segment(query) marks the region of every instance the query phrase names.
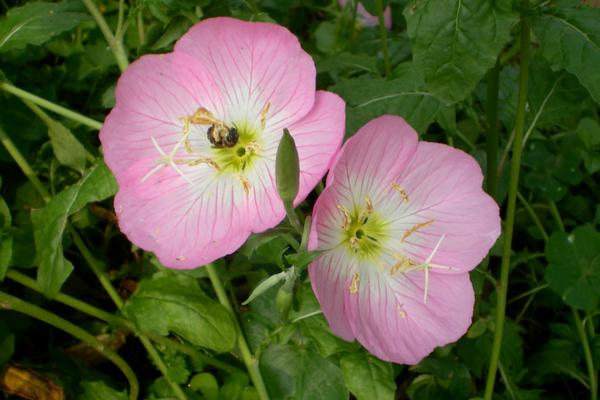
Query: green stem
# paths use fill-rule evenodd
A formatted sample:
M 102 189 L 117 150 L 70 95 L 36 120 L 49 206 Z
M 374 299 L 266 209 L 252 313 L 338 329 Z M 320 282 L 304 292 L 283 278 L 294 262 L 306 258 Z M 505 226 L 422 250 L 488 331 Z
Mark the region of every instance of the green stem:
M 50 201 L 51 196 L 42 183 L 38 178 L 28 162 L 27 162 L 18 149 L 2 128 L 0 125 L 0 141 L 11 156 L 34 187 L 46 202 Z
M 379 20 L 379 26 L 381 42 L 382 49 L 384 61 L 385 75 L 388 78 L 391 74 L 391 66 L 389 52 L 388 48 L 387 31 L 386 26 L 385 28 L 384 13 L 383 0 L 376 0 L 376 7 Z
M 37 105 L 51 111 L 96 130 L 101 129 L 102 123 L 58 105 L 21 89 L 6 82 L 0 82 L 0 89 L 12 94 L 24 100 L 28 100 Z
M 139 392 L 139 384 L 136 376 L 125 360 L 121 358 L 118 354 L 110 349 L 106 348 L 104 344 L 91 334 L 68 321 L 39 307 L 3 292 L 0 292 L 0 309 L 13 310 L 44 322 L 57 328 L 86 343 L 100 353 L 117 366 L 127 379 L 130 387 L 129 398 L 133 400 L 137 399 Z
M 253 356 L 246 342 L 243 331 L 225 291 L 224 287 L 213 264 L 207 264 L 205 267 L 212 285 L 219 301 L 232 315 L 237 326 L 238 333 L 237 344 L 244 363 L 261 400 L 268 400 L 269 398 L 258 364 L 258 360 Z
M 509 304 L 519 300 L 523 298 L 534 294 L 538 292 L 547 288 L 548 288 L 548 284 L 543 284 L 539 286 L 538 286 L 520 294 L 509 300 L 508 303 Z
M 110 29 L 105 19 L 96 6 L 93 0 L 82 0 L 82 1 L 92 16 L 95 20 L 111 49 L 119 67 L 122 72 L 128 67 L 128 61 L 121 41 L 117 39 Z
M 118 13 L 118 18 L 117 27 L 115 33 L 115 37 L 120 41 L 123 36 L 123 31 L 124 11 L 124 0 L 119 0 Z
M 502 343 L 504 328 L 506 304 L 512 243 L 521 159 L 527 97 L 530 38 L 530 30 L 528 22 L 525 18 L 521 18 L 521 58 L 518 102 L 515 127 L 515 138 L 513 146 L 507 205 L 506 221 L 504 225 L 504 238 L 499 287 L 497 289 L 497 300 L 496 319 L 493 344 L 488 371 L 484 396 L 484 400 L 492 399 Z
M 284 201 L 284 206 L 288 219 L 288 220 L 293 228 L 300 234 L 302 234 L 303 230 L 302 225 L 294 208 L 292 203 Z
M 129 328 L 131 324 L 126 320 L 115 315 L 100 309 L 78 299 L 60 292 L 52 299 L 69 306 L 75 309 L 98 319 L 106 322 L 114 326 L 124 326 Z M 41 289 L 35 280 L 14 270 L 9 270 L 6 275 L 7 278 L 41 294 Z
M 173 391 L 176 397 L 180 400 L 188 400 L 186 395 L 181 388 L 180 385 L 173 381 L 170 377 L 168 368 L 162 359 L 160 355 L 156 349 L 147 337 L 143 335 L 139 335 L 138 337 L 145 348 L 150 357 L 153 361 L 155 365 L 159 370 Z
M 119 309 L 123 307 L 123 302 L 115 289 L 90 251 L 81 237 L 73 227 L 67 224 L 67 229 L 72 236 L 75 244 L 90 267 L 112 300 Z M 51 196 L 43 185 L 36 176 L 28 162 L 24 158 L 11 140 L 0 127 L 0 140 L 11 156 L 19 166 L 23 172 L 43 198 L 46 203 L 50 200 Z M 140 339 L 157 367 L 164 364 L 153 345 L 147 340 L 143 340 L 145 336 L 139 335 Z M 180 400 L 187 400 L 186 396 L 180 389 L 178 385 L 172 381 L 168 375 L 164 375 L 165 379 L 172 387 L 178 386 L 180 394 L 177 389 L 173 389 L 175 393 Z
M 590 348 L 586 332 L 581 320 L 579 314 L 575 308 L 571 307 L 571 309 L 575 323 L 582 345 L 585 359 L 588 371 L 590 388 L 590 400 L 597 400 L 597 377 L 593 362 L 592 354 Z
M 559 228 L 562 232 L 565 232 L 565 227 L 557 207 L 555 202 L 553 200 L 549 200 L 549 210 L 551 214 L 555 220 Z
M 487 84 L 486 111 L 486 116 L 488 127 L 488 131 L 486 147 L 487 159 L 486 187 L 488 194 L 494 198 L 496 197 L 498 174 L 497 175 L 498 153 L 499 131 L 498 108 L 499 82 L 499 77 L 500 67 L 497 61 L 495 67 L 489 72 Z
M 530 216 L 532 220 L 540 232 L 544 240 L 547 241 L 549 237 L 544 227 L 539 218 L 533 209 L 528 201 L 522 196 L 520 192 L 517 192 L 517 195 L 520 201 L 523 205 Z
M 139 47 L 143 47 L 145 43 L 145 37 L 143 16 L 143 12 L 144 11 L 140 10 L 137 15 L 136 19 L 137 25 L 138 39 L 139 43 Z

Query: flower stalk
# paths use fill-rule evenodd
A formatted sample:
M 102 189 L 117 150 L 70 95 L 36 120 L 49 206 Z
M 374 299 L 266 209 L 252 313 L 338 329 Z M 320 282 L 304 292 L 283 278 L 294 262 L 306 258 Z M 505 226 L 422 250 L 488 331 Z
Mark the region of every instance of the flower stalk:
M 261 400 L 268 400 L 269 398 L 259 367 L 258 361 L 252 354 L 245 339 L 243 331 L 232 306 L 226 293 L 220 278 L 213 264 L 211 263 L 205 266 L 207 273 L 220 303 L 231 313 L 236 324 L 236 328 L 238 332 L 237 339 L 237 345 L 243 361 L 246 366 L 247 370 Z
M 486 104 L 486 117 L 488 129 L 486 148 L 487 158 L 486 190 L 494 199 L 496 195 L 498 175 L 497 171 L 498 157 L 498 140 L 499 132 L 498 109 L 499 81 L 499 77 L 500 67 L 497 61 L 495 67 L 488 73 Z
M 516 207 L 521 159 L 527 98 L 530 38 L 530 27 L 525 17 L 521 17 L 521 42 L 519 90 L 513 147 L 507 204 L 507 211 L 503 234 L 504 238 L 501 267 L 501 274 L 499 284 L 497 288 L 497 304 L 494 337 L 484 395 L 484 400 L 491 400 L 493 395 L 495 381 L 501 349 L 504 329 L 507 294 L 509 279 L 509 272 Z

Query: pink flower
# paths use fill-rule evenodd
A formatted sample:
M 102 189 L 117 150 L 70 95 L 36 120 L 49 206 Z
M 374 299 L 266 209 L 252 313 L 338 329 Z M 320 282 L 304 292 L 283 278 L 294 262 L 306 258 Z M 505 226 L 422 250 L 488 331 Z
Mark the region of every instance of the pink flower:
M 379 24 L 379 18 L 369 13 L 361 3 L 358 3 L 357 8 L 357 13 L 362 24 L 367 27 L 376 26 Z M 384 16 L 384 25 L 387 29 L 391 29 L 392 25 L 392 20 L 391 9 L 389 6 L 384 9 L 383 18 Z M 343 8 L 345 7 L 349 0 L 338 0 L 339 5 Z
M 455 341 L 465 333 L 471 323 L 474 295 L 468 272 L 483 259 L 500 234 L 499 206 L 481 189 L 482 174 L 478 163 L 468 154 L 443 144 L 419 142 L 417 133 L 400 117 L 383 116 L 369 122 L 342 147 L 327 178 L 327 185 L 314 206 L 309 249 L 324 251 L 309 267 L 312 286 L 333 332 L 347 341 L 356 339 L 372 353 L 382 359 L 399 363 L 416 364 L 436 347 Z
M 274 172 L 276 150 L 284 128 L 288 128 L 298 146 L 301 174 L 297 203 L 301 202 L 325 174 L 343 139 L 345 113 L 343 100 L 329 92 L 315 90 L 315 68 L 313 60 L 302 49 L 296 37 L 283 27 L 271 23 L 245 22 L 230 18 L 212 18 L 194 25 L 177 43 L 173 53 L 158 55 L 147 55 L 132 64 L 119 79 L 116 90 L 116 105 L 107 118 L 100 134 L 106 161 L 118 181 L 119 189 L 115 199 L 115 207 L 121 229 L 133 243 L 156 254 L 163 264 L 172 268 L 193 268 L 213 261 L 238 249 L 251 233 L 263 231 L 277 225 L 286 214 L 276 191 Z

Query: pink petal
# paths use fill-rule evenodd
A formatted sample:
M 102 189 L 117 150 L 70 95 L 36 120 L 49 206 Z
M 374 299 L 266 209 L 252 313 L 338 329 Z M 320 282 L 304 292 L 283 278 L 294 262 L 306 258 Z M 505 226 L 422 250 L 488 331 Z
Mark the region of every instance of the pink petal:
M 357 264 L 355 260 L 347 255 L 345 249 L 339 249 L 328 252 L 316 259 L 309 267 L 310 278 L 313 290 L 321 306 L 323 312 L 330 325 L 332 332 L 345 340 L 350 341 L 354 340 L 355 336 L 353 332 L 347 315 L 344 309 L 344 298 L 346 293 L 351 285 L 353 275 L 356 271 Z
M 277 132 L 303 117 L 312 108 L 314 101 L 316 72 L 313 60 L 302 49 L 296 37 L 285 28 L 275 24 L 259 22 L 248 22 L 226 17 L 219 17 L 205 20 L 195 25 L 176 43 L 175 52 L 189 54 L 201 62 L 216 83 L 224 97 L 228 114 L 225 120 L 236 121 L 259 121 L 261 113 L 265 106 L 270 103 L 267 125 L 267 129 L 275 128 Z
M 479 264 L 500 235 L 501 223 L 498 206 L 493 199 L 484 192 L 481 186 L 483 178 L 479 165 L 473 157 L 460 150 L 442 144 L 421 142 L 410 165 L 394 179 L 404 187 L 410 199 L 406 207 L 397 209 L 395 213 L 395 228 L 399 231 L 408 229 L 418 223 L 433 221 L 425 227 L 417 230 L 405 240 L 407 246 L 403 248 L 419 262 L 425 261 L 443 235 L 444 237 L 432 261 L 437 264 L 453 267 L 450 271 L 440 269 L 439 272 L 464 272 L 470 270 Z
M 147 55 L 132 63 L 121 76 L 116 87 L 116 105 L 106 119 L 100 133 L 100 138 L 103 147 L 105 160 L 120 183 L 123 171 L 135 162 L 149 156 L 159 156 L 151 140 L 153 136 L 161 147 L 169 149 L 181 138 L 183 127 L 182 117 L 192 114 L 201 106 L 213 109 L 218 114 L 223 114 L 223 109 L 219 93 L 215 85 L 199 63 L 188 55 L 171 53 L 163 55 Z
M 154 252 L 164 265 L 173 268 L 193 268 L 204 265 L 234 251 L 241 246 L 250 234 L 247 211 L 248 207 L 247 196 L 239 182 L 233 177 L 216 179 L 215 174 L 210 167 L 197 168 L 181 166 L 183 171 L 193 184 L 188 183 L 173 168 L 165 166 L 142 182 L 142 178 L 156 163 L 155 158 L 151 157 L 140 161 L 127 170 L 120 183 L 120 189 L 115 198 L 115 206 L 121 231 L 135 244 L 147 250 Z
M 385 272 L 378 271 L 375 265 L 361 264 L 358 269 L 360 274 L 358 293 L 351 293 L 348 289 L 344 293 L 345 315 L 357 340 L 373 354 L 384 360 L 404 364 L 415 364 L 419 362 L 436 348 L 458 340 L 467 330 L 471 323 L 474 301 L 474 293 L 468 274 L 457 274 L 453 275 L 430 273 L 427 303 L 423 300 L 424 282 L 424 271 L 416 271 L 391 277 Z

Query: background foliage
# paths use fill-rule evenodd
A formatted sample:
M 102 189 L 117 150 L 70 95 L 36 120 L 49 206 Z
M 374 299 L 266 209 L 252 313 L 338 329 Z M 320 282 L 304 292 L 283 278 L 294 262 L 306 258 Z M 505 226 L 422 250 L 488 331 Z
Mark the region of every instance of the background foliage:
M 8 395 L 16 377 L 45 394 L 61 388 L 69 399 L 124 399 L 133 392 L 131 366 L 139 382 L 140 397 L 149 399 L 180 398 L 214 400 L 257 399 L 258 393 L 238 356 L 236 319 L 217 299 L 206 269 L 178 272 L 164 270 L 153 256 L 134 247 L 119 233 L 111 202 L 117 185 L 101 159 L 96 130 L 114 103 L 115 83 L 123 64 L 144 54 L 170 51 L 175 41 L 196 21 L 218 15 L 280 23 L 296 34 L 317 63 L 318 87 L 339 93 L 347 103 L 347 137 L 371 118 L 387 113 L 404 116 L 426 140 L 448 143 L 475 155 L 486 172 L 486 188 L 506 210 L 509 186 L 519 200 L 505 224 L 515 231 L 504 252 L 509 281 L 506 314 L 502 308 L 501 260 L 504 235 L 486 260 L 470 274 L 478 296 L 472 326 L 461 340 L 438 350 L 415 367 L 393 365 L 374 358 L 357 344 L 344 342 L 331 334 L 304 272 L 312 256 L 299 249 L 299 237 L 286 222 L 273 231 L 251 237 L 240 251 L 216 264 L 225 289 L 221 294 L 230 298 L 272 399 L 473 399 L 483 397 L 498 321 L 505 322 L 493 399 L 596 399 L 600 341 L 597 334 L 600 291 L 600 188 L 597 177 L 600 170 L 600 10 L 594 2 L 482 0 L 361 0 L 374 15 L 388 5 L 394 18 L 391 30 L 362 26 L 353 2 L 282 0 L 165 0 L 32 2 L 0 0 L 0 142 L 0 279 L 0 366 L 5 368 L 0 386 Z M 270 286 L 248 304 L 240 304 L 268 276 Z M 520 181 L 509 178 L 515 163 L 522 165 Z M 315 198 L 313 194 L 299 210 L 308 214 Z M 70 114 L 53 106 L 59 105 L 87 116 Z M 29 92 L 51 102 L 49 107 Z M 99 355 L 89 345 L 107 350 Z M 293 301 L 288 309 L 284 296 Z

